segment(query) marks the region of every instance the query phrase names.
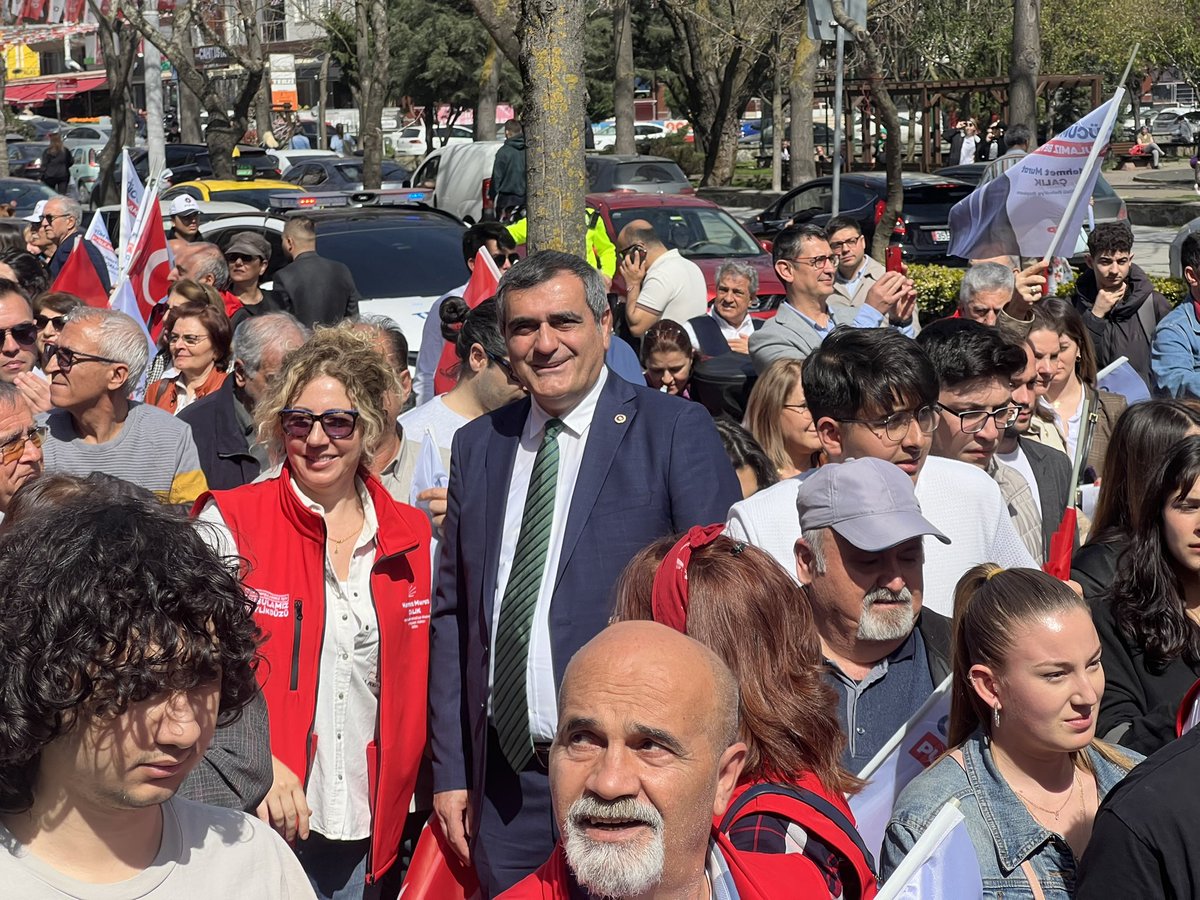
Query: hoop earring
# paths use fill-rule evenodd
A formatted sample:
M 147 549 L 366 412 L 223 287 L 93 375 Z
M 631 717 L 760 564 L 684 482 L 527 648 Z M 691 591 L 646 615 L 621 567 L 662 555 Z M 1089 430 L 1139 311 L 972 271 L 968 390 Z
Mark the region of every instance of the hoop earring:
M 1001 708 L 998 704 L 997 706 L 993 707 L 993 729 L 1000 727 L 1000 718 Z

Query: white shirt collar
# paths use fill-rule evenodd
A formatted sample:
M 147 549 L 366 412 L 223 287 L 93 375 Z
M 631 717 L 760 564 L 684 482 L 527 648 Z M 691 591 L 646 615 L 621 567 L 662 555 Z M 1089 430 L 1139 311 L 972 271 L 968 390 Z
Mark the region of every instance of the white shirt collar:
M 709 315 L 721 326 L 722 332 L 728 336 L 743 337 L 748 337 L 752 334 L 754 330 L 752 318 L 748 311 L 739 325 L 735 327 L 717 313 L 716 308 L 709 309 Z
M 364 512 L 364 523 L 362 531 L 355 545 L 356 549 L 367 544 L 374 539 L 378 529 L 378 523 L 372 500 L 362 479 L 355 476 L 355 488 Z M 289 476 L 289 483 L 298 498 L 308 510 L 324 518 L 325 511 L 322 505 L 305 494 L 295 479 Z
M 582 435 L 591 422 L 602 390 L 608 376 L 607 365 L 601 367 L 600 374 L 593 386 L 580 402 L 564 415 L 558 417 L 564 424 L 566 430 L 576 437 Z M 542 433 L 548 420 L 555 417 L 541 408 L 536 399 L 532 399 L 530 412 L 524 433 L 528 439 Z

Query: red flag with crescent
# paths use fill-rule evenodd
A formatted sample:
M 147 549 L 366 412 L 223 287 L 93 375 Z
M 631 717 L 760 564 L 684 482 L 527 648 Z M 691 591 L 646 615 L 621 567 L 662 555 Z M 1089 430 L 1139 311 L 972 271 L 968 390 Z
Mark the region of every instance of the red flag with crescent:
M 166 240 L 158 197 L 154 196 L 144 217 L 141 232 L 136 238 L 135 248 L 132 254 L 127 271 L 131 286 L 144 322 L 149 320 L 150 314 L 156 302 L 165 296 L 169 290 L 168 274 L 172 265 L 170 253 Z
M 471 276 L 462 297 L 467 306 L 472 309 L 484 300 L 495 296 L 501 274 L 486 246 L 478 250 Z M 453 343 L 446 341 L 435 372 L 434 387 L 435 396 L 442 394 L 453 388 L 457 381 L 459 363 Z

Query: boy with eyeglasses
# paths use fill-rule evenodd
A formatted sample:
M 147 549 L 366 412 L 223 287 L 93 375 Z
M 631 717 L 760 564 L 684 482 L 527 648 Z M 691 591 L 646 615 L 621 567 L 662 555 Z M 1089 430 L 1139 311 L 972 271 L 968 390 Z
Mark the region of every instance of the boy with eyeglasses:
M 1035 567 L 1035 561 L 1015 530 L 998 485 L 979 467 L 931 454 L 935 433 L 940 427 L 938 376 L 929 359 L 916 342 L 891 328 L 840 328 L 836 329 L 806 361 L 802 373 L 803 392 L 824 450 L 831 463 L 870 457 L 892 463 L 911 478 L 924 516 L 953 541 L 949 547 L 933 541 L 925 543 L 925 605 L 943 615 L 951 615 L 956 582 L 973 564 L 992 560 L 1005 567 Z M 731 507 L 726 531 L 732 538 L 749 541 L 767 552 L 790 573 L 795 573 L 795 544 L 800 535 L 795 499 L 803 474 L 776 484 Z
M 876 328 L 891 318 L 908 319 L 914 314 L 916 294 L 912 282 L 902 272 L 887 272 L 869 289 L 862 305 L 856 308 L 847 304 L 828 302 L 834 291 L 840 256 L 834 253 L 825 230 L 814 224 L 787 227 L 775 239 L 772 252 L 775 271 L 785 286 L 786 298 L 774 317 L 749 339 L 749 350 L 755 370 L 761 375 L 776 359 L 806 359 L 838 325 L 850 325 L 863 328 Z
M 931 324 L 917 340 L 938 374 L 940 385 L 938 404 L 940 420 L 934 434 L 932 451 L 935 455 L 971 464 L 985 471 L 999 486 L 1013 524 L 1027 549 L 1040 566 L 1045 560 L 1050 538 L 1059 523 L 1066 499 L 1057 514 L 1045 519 L 1040 502 L 1024 475 L 995 458 L 1008 427 L 1015 425 L 1022 408 L 1013 402 L 1013 385 L 1027 367 L 1027 355 L 1023 346 L 1007 342 L 997 330 L 967 319 L 943 319 Z M 1062 464 L 1055 466 L 1063 486 L 1070 484 L 1070 464 L 1065 455 L 1058 452 Z

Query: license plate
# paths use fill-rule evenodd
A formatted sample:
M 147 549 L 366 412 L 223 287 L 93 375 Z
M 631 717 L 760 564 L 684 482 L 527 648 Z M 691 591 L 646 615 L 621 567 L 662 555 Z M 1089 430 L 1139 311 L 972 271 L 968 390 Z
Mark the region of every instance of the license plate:
M 943 243 L 948 243 L 950 240 L 950 230 L 934 230 L 932 233 L 932 238 L 934 242 Z

